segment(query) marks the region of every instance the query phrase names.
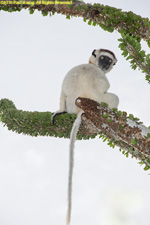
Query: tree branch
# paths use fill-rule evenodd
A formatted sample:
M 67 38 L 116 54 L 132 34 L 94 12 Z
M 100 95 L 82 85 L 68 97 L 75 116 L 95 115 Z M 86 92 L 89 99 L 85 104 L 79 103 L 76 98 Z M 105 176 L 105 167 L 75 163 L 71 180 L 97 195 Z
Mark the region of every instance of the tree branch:
M 124 12 L 120 9 L 117 9 L 113 7 L 107 6 L 105 6 L 101 4 L 87 4 L 83 2 L 77 1 L 72 1 L 72 5 L 62 4 L 52 4 L 48 5 L 42 4 L 36 4 L 32 5 L 22 4 L 8 4 L 6 5 L 0 4 L 0 9 L 6 11 L 11 12 L 16 11 L 20 11 L 23 9 L 29 9 L 31 14 L 33 14 L 35 9 L 36 10 L 41 11 L 43 15 L 43 16 L 47 16 L 49 12 L 50 13 L 54 14 L 55 13 L 61 14 L 69 16 L 80 17 L 84 18 L 84 20 L 89 20 L 88 24 L 90 25 L 93 23 L 94 26 L 97 25 L 101 26 L 102 28 L 107 30 L 111 32 L 115 29 L 119 32 L 124 32 L 131 33 L 135 36 L 150 42 L 150 22 L 148 18 L 142 18 L 141 16 L 137 15 L 132 12 Z
M 141 47 L 140 43 L 141 39 L 145 40 L 150 48 L 150 22 L 148 18 L 142 18 L 141 16 L 137 15 L 132 12 L 124 12 L 120 9 L 108 6 L 105 6 L 101 4 L 87 4 L 81 1 L 76 1 L 74 0 L 72 4 L 48 4 L 50 5 L 36 3 L 36 1 L 31 1 L 31 4 L 13 4 L 13 0 L 11 4 L 0 4 L 0 9 L 9 12 L 17 11 L 21 11 L 22 9 L 26 9 L 30 11 L 30 14 L 33 14 L 36 9 L 41 12 L 43 16 L 52 15 L 56 13 L 66 15 L 66 19 L 70 19 L 70 16 L 78 17 L 82 17 L 84 21 L 88 20 L 88 24 L 94 26 L 98 25 L 103 29 L 107 31 L 112 32 L 116 30 L 120 33 L 123 39 L 119 39 L 122 43 L 120 48 L 124 52 L 121 54 L 128 58 L 126 59 L 131 59 L 130 62 L 133 69 L 139 68 L 142 72 L 146 74 L 146 79 L 150 84 L 150 54 L 146 55 L 145 51 L 141 51 Z M 55 3 L 55 0 L 50 1 Z
M 1 99 L 0 102 L 0 120 L 4 125 L 8 127 L 8 130 L 11 130 L 16 132 L 20 134 L 23 134 L 32 136 L 36 137 L 37 136 L 51 136 L 68 138 L 70 137 L 70 133 L 73 123 L 76 119 L 76 115 L 74 114 L 63 114 L 55 117 L 55 125 L 51 125 L 51 117 L 52 113 L 50 112 L 36 112 L 38 111 L 33 112 L 18 110 L 15 106 L 13 102 L 7 99 Z M 87 139 L 91 137 L 95 137 L 97 132 L 97 130 L 96 129 L 95 133 L 91 132 L 87 129 L 85 129 L 83 125 L 78 136 L 78 139 Z
M 129 119 L 126 114 L 125 112 L 117 111 L 117 112 L 106 107 L 92 100 L 84 98 L 78 98 L 76 101 L 76 105 L 84 111 L 84 116 L 91 121 L 98 131 L 102 132 L 105 135 L 115 143 L 116 141 L 119 146 L 120 141 L 121 143 L 121 148 L 122 146 L 127 150 L 132 147 L 134 151 L 139 152 L 143 154 L 147 157 L 150 158 L 150 129 L 141 124 L 141 122 L 137 122 L 135 117 L 131 118 L 134 120 Z
M 129 153 L 134 157 L 139 159 L 142 162 L 146 164 L 146 169 L 150 169 L 150 129 L 146 127 L 139 122 L 138 123 L 136 118 L 132 118 L 132 120 L 127 116 L 125 112 L 118 111 L 117 112 L 115 108 L 113 111 L 108 108 L 103 104 L 99 104 L 92 100 L 84 98 L 78 98 L 76 102 L 77 106 L 84 110 L 84 114 L 82 116 L 83 122 L 78 132 L 77 139 L 86 139 L 93 138 L 97 135 L 100 134 L 102 138 L 108 139 L 108 145 L 112 146 L 116 145 L 121 148 L 126 155 Z M 0 119 L 3 124 L 8 127 L 8 129 L 16 132 L 33 136 L 51 136 L 69 138 L 71 129 L 74 121 L 75 121 L 76 115 L 72 114 L 65 114 L 56 116 L 55 125 L 51 125 L 51 112 L 32 112 L 17 110 L 13 102 L 7 99 L 0 99 Z

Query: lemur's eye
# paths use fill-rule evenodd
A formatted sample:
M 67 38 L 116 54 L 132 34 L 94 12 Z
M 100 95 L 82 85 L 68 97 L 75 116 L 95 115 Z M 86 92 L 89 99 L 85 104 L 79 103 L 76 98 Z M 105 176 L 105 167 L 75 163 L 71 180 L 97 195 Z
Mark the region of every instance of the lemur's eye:
M 109 59 L 109 63 L 113 62 L 112 61 L 112 59 Z
M 103 60 L 104 58 L 104 56 L 101 56 L 100 59 Z

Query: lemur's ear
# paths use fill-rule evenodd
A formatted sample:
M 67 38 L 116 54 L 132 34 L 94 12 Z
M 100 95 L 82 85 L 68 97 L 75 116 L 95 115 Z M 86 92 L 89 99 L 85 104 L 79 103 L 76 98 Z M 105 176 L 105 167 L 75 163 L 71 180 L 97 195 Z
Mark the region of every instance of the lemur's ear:
M 93 56 L 96 57 L 96 53 L 95 55 L 96 50 L 94 49 L 92 53 Z

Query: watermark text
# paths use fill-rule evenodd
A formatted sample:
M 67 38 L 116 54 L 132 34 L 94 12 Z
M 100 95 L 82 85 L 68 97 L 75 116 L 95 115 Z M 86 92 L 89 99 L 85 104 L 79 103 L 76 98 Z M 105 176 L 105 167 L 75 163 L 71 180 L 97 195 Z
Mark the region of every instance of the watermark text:
M 30 1 L 26 0 L 28 1 L 0 1 L 0 4 L 3 5 L 21 5 L 19 4 L 24 5 L 32 5 L 30 6 L 38 5 L 42 5 L 40 4 L 44 5 L 48 5 L 61 4 L 72 4 L 72 0 L 70 2 L 69 0 L 67 1 L 63 0 L 65 1 L 62 0 L 58 1 L 60 0 L 55 0 L 47 1 L 43 0 L 39 1 Z

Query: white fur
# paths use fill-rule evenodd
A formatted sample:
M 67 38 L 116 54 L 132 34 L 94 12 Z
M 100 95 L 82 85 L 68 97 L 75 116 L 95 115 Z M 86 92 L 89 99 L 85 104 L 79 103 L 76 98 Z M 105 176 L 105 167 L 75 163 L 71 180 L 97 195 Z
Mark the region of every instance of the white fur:
M 82 121 L 81 118 L 81 116 L 83 112 L 82 109 L 78 114 L 76 119 L 74 123 L 71 131 L 70 138 L 71 142 L 70 140 L 69 153 L 69 168 L 68 185 L 68 207 L 66 220 L 67 224 L 68 225 L 70 224 L 71 216 L 72 200 L 72 178 L 73 174 L 74 158 L 74 145 L 76 138 L 77 133 Z
M 100 103 L 103 102 L 107 103 L 110 108 L 116 108 L 119 102 L 119 98 L 114 94 L 107 92 L 110 86 L 107 78 L 105 74 L 111 70 L 113 66 L 117 61 L 116 57 L 112 54 L 107 51 L 99 49 L 101 50 L 95 50 L 96 58 L 93 54 L 90 58 L 88 64 L 83 64 L 75 67 L 70 70 L 65 77 L 62 86 L 61 94 L 60 99 L 60 106 L 59 110 L 54 113 L 52 117 L 52 122 L 56 114 L 64 112 L 73 113 L 78 114 L 76 121 L 75 121 L 72 129 L 70 138 L 69 157 L 69 169 L 68 192 L 68 203 L 67 220 L 67 224 L 71 223 L 70 222 L 71 215 L 72 195 L 72 179 L 74 159 L 74 144 L 78 130 L 82 121 L 81 116 L 83 112 L 75 105 L 75 101 L 78 97 L 82 97 L 89 98 Z M 99 68 L 98 61 L 100 56 L 104 55 L 112 58 L 112 62 L 110 66 L 107 70 L 103 71 Z
M 77 114 L 80 110 L 75 104 L 75 100 L 79 97 L 82 97 L 89 98 L 100 103 L 101 102 L 106 102 L 109 106 L 111 108 L 116 108 L 118 105 L 119 100 L 117 96 L 113 94 L 109 93 L 107 93 L 108 88 L 109 89 L 110 85 L 106 76 L 102 70 L 98 67 L 92 64 L 84 64 L 77 66 L 70 70 L 65 77 L 62 86 L 62 88 L 60 100 L 60 108 L 56 113 L 60 112 L 64 112 L 73 113 Z

